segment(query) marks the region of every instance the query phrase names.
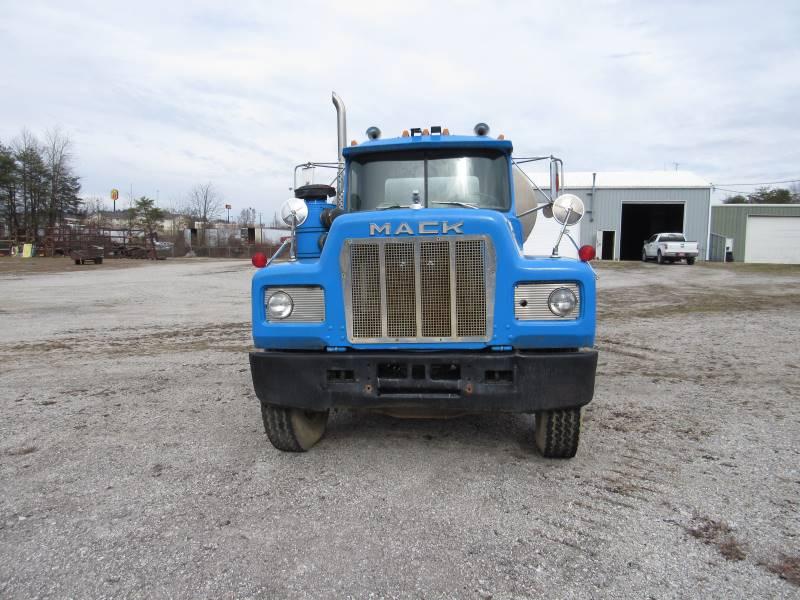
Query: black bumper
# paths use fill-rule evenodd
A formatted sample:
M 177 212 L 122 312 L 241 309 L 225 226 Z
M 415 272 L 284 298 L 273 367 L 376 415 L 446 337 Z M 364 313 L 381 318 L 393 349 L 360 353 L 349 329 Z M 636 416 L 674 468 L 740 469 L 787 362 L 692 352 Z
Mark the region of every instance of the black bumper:
M 323 410 L 334 407 L 365 408 L 418 408 L 434 410 L 473 412 L 532 412 L 545 409 L 577 407 L 589 403 L 593 397 L 597 355 L 595 350 L 562 352 L 447 352 L 425 353 L 360 351 L 339 353 L 283 351 L 260 351 L 250 353 L 251 370 L 256 393 L 261 402 L 308 410 Z

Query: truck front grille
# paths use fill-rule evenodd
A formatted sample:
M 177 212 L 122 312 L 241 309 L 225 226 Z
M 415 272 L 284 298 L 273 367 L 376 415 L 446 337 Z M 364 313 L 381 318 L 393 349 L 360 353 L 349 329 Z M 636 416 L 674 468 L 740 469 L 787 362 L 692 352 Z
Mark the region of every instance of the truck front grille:
M 494 292 L 495 264 L 493 248 L 489 239 L 481 236 L 451 236 L 434 238 L 348 239 L 342 254 L 342 268 L 345 276 L 344 295 L 349 339 L 353 342 L 374 343 L 393 341 L 486 341 L 489 337 Z

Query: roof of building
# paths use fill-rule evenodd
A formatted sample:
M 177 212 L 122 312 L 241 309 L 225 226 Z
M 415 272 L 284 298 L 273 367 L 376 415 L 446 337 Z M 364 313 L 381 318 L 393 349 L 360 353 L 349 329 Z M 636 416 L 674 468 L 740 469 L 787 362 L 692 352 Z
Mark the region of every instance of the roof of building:
M 751 203 L 728 203 L 714 204 L 713 207 L 716 208 L 720 207 L 739 208 L 745 207 L 746 208 L 775 207 L 787 207 L 800 209 L 800 204 L 796 203 L 774 203 L 770 204 L 764 203 Z
M 712 184 L 699 176 L 689 171 L 672 171 L 613 171 L 596 173 L 596 187 L 608 189 L 637 188 L 710 188 Z M 576 172 L 567 170 L 565 172 L 563 185 L 564 189 L 584 189 L 592 187 L 593 172 Z M 545 172 L 531 172 L 525 171 L 537 185 L 543 188 L 549 188 L 550 182 L 549 174 Z

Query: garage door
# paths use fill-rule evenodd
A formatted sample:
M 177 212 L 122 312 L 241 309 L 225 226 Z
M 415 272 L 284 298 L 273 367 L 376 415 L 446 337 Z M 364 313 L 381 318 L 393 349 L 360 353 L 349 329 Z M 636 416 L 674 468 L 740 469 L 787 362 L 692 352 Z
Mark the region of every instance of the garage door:
M 745 254 L 745 262 L 764 263 L 785 263 L 800 264 L 800 217 L 785 217 L 749 216 L 747 223 Z

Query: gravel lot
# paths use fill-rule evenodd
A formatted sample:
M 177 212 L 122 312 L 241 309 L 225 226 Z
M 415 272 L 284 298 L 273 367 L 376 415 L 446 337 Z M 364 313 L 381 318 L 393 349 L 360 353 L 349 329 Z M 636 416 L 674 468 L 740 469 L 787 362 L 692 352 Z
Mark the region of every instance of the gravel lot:
M 507 416 L 418 421 L 343 412 L 333 415 L 326 438 L 307 455 L 275 452 L 265 438 L 248 372 L 250 265 L 242 261 L 177 260 L 124 262 L 32 272 L 10 257 L 0 262 L 0 597 L 387 597 L 532 598 L 797 597 L 800 593 L 800 403 L 800 269 L 787 267 L 627 264 L 601 265 L 598 345 L 601 355 L 595 399 L 586 409 L 581 450 L 573 461 L 544 461 L 533 450 L 531 416 Z

